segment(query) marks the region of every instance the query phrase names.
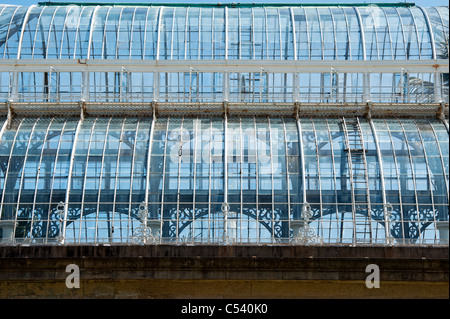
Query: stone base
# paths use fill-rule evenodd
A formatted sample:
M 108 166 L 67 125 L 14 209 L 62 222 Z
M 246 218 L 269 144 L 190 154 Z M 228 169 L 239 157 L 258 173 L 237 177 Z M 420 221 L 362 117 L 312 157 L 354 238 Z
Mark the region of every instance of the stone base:
M 80 281 L 80 288 L 67 288 L 64 280 L 52 281 L 33 281 L 29 280 L 13 281 L 0 281 L 0 298 L 84 298 L 171 299 L 307 299 L 333 299 L 356 298 L 360 299 L 375 298 L 418 298 L 449 299 L 449 288 L 448 283 L 442 282 L 398 281 L 382 282 L 379 288 L 368 289 L 362 281 L 310 280 L 183 280 L 155 279 L 125 280 L 91 279 Z
M 347 246 L 275 246 L 153 245 L 111 245 L 35 246 L 5 245 L 0 247 L 0 298 L 225 298 L 229 299 L 244 298 L 272 299 L 284 298 L 449 298 L 449 254 L 448 247 L 405 246 L 401 247 Z M 66 268 L 70 263 L 79 266 L 80 288 L 67 288 L 65 282 L 70 273 L 66 273 Z M 376 264 L 380 271 L 380 288 L 367 288 L 366 281 L 371 272 L 365 272 L 368 264 Z

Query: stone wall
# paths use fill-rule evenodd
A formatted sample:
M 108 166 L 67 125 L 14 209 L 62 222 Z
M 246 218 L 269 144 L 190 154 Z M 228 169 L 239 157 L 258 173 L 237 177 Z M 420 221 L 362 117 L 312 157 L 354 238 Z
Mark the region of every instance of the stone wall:
M 297 298 L 449 298 L 449 278 L 448 247 L 435 247 L 413 246 L 409 247 L 345 246 L 224 246 L 208 245 L 194 246 L 182 245 L 132 246 L 126 245 L 12 246 L 2 245 L 0 249 L 0 298 Z M 367 288 L 365 279 L 372 273 L 365 270 L 369 264 L 378 265 L 380 272 L 380 288 Z M 65 270 L 70 263 L 79 267 L 80 288 L 68 288 L 65 281 L 71 273 Z

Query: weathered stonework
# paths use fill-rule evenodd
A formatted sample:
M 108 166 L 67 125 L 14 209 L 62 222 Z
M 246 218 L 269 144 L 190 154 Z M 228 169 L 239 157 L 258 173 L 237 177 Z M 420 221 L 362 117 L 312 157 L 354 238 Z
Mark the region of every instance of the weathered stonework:
M 412 247 L 336 246 L 187 246 L 182 245 L 134 246 L 120 245 L 28 246 L 0 246 L 0 298 L 449 298 L 448 247 Z M 67 289 L 65 282 L 67 275 L 66 266 L 70 264 L 76 264 L 80 270 L 80 288 Z M 365 281 L 368 275 L 365 267 L 370 264 L 377 264 L 380 269 L 380 288 L 366 288 Z

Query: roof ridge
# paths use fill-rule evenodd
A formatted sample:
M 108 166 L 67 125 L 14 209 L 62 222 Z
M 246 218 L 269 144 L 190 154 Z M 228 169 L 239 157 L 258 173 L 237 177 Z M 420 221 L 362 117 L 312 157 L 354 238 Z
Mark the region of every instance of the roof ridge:
M 63 6 L 67 5 L 90 6 L 147 6 L 182 7 L 231 7 L 240 8 L 263 7 L 365 7 L 369 6 L 386 7 L 412 7 L 416 4 L 411 2 L 377 3 L 238 3 L 234 2 L 226 3 L 163 3 L 158 2 L 154 3 L 112 2 L 63 2 L 43 1 L 38 3 L 39 6 Z

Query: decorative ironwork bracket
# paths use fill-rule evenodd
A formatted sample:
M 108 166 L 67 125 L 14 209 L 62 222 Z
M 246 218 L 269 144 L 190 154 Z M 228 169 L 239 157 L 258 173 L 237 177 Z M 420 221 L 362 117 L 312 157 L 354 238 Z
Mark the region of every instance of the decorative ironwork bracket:
M 160 237 L 156 228 L 152 229 L 154 227 L 148 227 L 147 225 L 148 211 L 145 203 L 142 203 L 139 207 L 139 211 L 138 216 L 142 224 L 135 230 L 133 235 L 131 238 L 131 242 L 134 244 L 139 244 L 143 245 L 148 244 L 156 244 L 160 243 Z M 159 228 L 163 222 L 158 221 Z
M 391 246 L 395 245 L 394 244 L 394 239 L 391 235 L 390 228 L 392 214 L 393 210 L 393 206 L 388 202 L 384 207 L 385 223 L 387 229 L 386 236 L 386 245 Z
M 64 217 L 65 205 L 63 202 L 59 202 L 56 208 L 57 212 L 55 217 L 58 219 L 59 223 L 59 231 L 58 236 L 55 237 L 55 238 L 59 244 L 64 244 L 64 237 L 62 234 L 62 230 L 64 221 Z
M 303 220 L 299 222 L 303 224 L 302 228 L 301 226 L 296 234 L 294 230 L 294 237 L 291 242 L 293 244 L 304 245 L 321 245 L 323 242 L 321 238 L 317 236 L 314 228 L 309 225 L 309 220 L 313 217 L 313 213 L 309 204 L 305 203 L 302 208 L 301 216 Z
M 223 212 L 224 216 L 224 226 L 223 235 L 221 239 L 221 243 L 226 245 L 233 244 L 234 242 L 233 238 L 229 237 L 228 232 L 228 218 L 233 212 L 230 211 L 230 205 L 227 203 L 223 203 L 221 206 L 221 211 Z

